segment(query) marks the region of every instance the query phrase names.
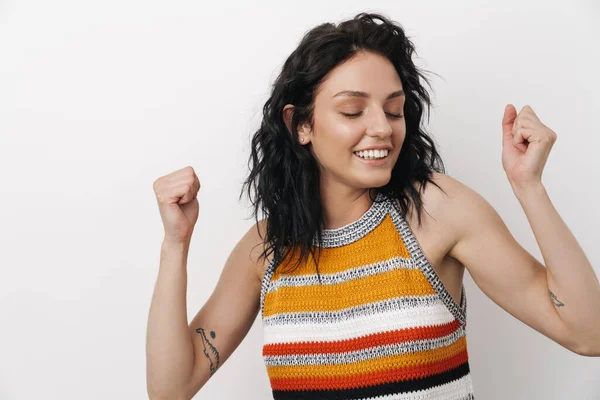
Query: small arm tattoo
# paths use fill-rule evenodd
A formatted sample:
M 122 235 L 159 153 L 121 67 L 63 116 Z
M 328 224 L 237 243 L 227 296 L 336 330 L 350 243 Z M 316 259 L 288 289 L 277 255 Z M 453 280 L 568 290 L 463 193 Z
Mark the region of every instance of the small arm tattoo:
M 564 306 L 564 303 L 561 302 L 551 290 L 549 290 L 550 295 L 555 306 L 560 307 Z
M 211 344 L 207 337 L 203 328 L 199 328 L 195 331 L 200 334 L 204 348 L 203 349 L 205 356 L 209 359 L 210 363 L 210 376 L 212 376 L 217 370 L 219 366 L 219 354 L 215 347 Z M 213 340 L 216 336 L 215 331 L 211 331 L 210 336 Z

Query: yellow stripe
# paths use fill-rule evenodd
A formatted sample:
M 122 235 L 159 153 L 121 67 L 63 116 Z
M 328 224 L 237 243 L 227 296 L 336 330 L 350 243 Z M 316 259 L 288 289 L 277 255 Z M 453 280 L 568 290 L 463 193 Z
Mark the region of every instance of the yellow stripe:
M 337 273 L 355 267 L 389 259 L 398 256 L 410 260 L 410 254 L 405 245 L 391 218 L 388 214 L 376 228 L 355 242 L 340 247 L 330 248 L 322 248 L 319 263 L 319 273 Z M 297 276 L 317 273 L 314 261 L 310 255 L 307 262 L 293 271 L 283 271 L 285 276 Z M 270 280 L 276 280 L 281 276 L 283 266 L 288 269 L 294 266 L 299 257 L 298 250 L 295 255 L 290 253 L 277 269 Z M 350 259 L 352 264 L 347 263 Z M 290 264 L 288 268 L 286 262 Z
M 348 364 L 336 364 L 288 366 L 267 366 L 267 373 L 270 378 L 279 378 L 300 377 L 304 378 L 327 377 L 339 377 L 362 373 L 371 372 L 396 368 L 413 366 L 445 360 L 465 350 L 466 348 L 466 336 L 461 336 L 456 342 L 448 346 L 436 349 L 413 353 L 408 353 L 366 360 Z
M 434 290 L 424 274 L 419 269 L 410 269 L 400 268 L 370 276 L 352 280 L 338 284 L 331 285 L 319 284 L 294 287 L 295 286 L 282 287 L 266 294 L 264 304 L 264 317 L 279 313 L 287 312 L 332 311 L 388 299 L 393 297 L 410 295 L 421 296 L 435 294 Z

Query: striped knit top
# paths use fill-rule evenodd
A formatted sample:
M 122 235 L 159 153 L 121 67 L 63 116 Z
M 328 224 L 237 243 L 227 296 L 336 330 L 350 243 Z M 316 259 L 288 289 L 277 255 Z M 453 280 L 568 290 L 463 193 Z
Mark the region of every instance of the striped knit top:
M 380 192 L 369 209 L 356 221 L 343 227 L 323 230 L 323 246 L 319 263 L 320 283 L 312 257 L 294 271 L 284 273 L 271 262 L 266 269 L 262 284 L 260 304 L 264 336 L 263 355 L 274 399 L 374 399 L 398 400 L 421 399 L 474 399 L 466 342 L 466 293 L 463 285 L 460 304 L 456 303 L 444 286 L 414 236 L 396 201 L 385 198 Z

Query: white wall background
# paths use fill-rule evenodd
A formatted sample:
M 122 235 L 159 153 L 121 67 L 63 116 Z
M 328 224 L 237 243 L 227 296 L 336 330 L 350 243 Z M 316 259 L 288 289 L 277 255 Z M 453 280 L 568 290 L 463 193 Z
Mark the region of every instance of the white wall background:
M 497 209 L 519 242 L 541 261 L 541 255 L 524 214 L 505 177 L 501 162 L 501 122 L 504 104 L 531 105 L 543 122 L 559 134 L 542 178 L 554 204 L 600 273 L 599 227 L 600 115 L 599 5 L 597 1 L 473 2 L 359 1 L 249 2 L 217 2 L 116 0 L 100 1 L 0 1 L 0 399 L 144 399 L 145 393 L 145 333 L 148 310 L 157 273 L 162 227 L 152 188 L 154 179 L 187 165 L 193 166 L 201 179 L 200 215 L 194 234 L 188 269 L 188 312 L 190 320 L 209 297 L 230 251 L 251 224 L 249 204 L 237 200 L 245 174 L 250 136 L 257 127 L 270 86 L 282 64 L 307 30 L 324 21 L 338 22 L 362 11 L 380 11 L 403 25 L 418 47 L 419 65 L 442 76 L 433 76 L 435 106 L 429 127 L 440 147 L 449 174 L 478 191 Z M 469 352 L 476 393 L 479 399 L 600 399 L 600 359 L 577 356 L 512 317 L 487 298 L 467 275 Z M 238 349 L 197 395 L 197 399 L 266 399 L 272 396 L 261 356 L 262 329 L 260 317 Z

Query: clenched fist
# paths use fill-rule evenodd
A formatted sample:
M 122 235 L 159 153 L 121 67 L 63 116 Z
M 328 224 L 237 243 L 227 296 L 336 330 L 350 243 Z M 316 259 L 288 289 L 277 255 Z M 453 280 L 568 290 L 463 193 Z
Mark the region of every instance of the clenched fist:
M 153 187 L 158 204 L 160 213 L 164 228 L 165 240 L 173 242 L 188 243 L 192 235 L 193 229 L 198 217 L 199 207 L 197 196 L 200 186 L 199 180 L 192 167 L 188 166 L 159 178 L 153 183 Z

